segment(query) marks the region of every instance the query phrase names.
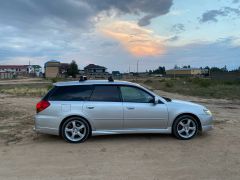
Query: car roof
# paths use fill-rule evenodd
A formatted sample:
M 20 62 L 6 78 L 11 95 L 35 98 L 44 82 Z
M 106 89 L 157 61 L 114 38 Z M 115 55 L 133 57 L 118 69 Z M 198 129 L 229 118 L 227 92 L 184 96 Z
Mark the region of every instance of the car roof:
M 136 86 L 137 84 L 130 82 L 126 81 L 122 81 L 114 80 L 113 82 L 106 80 L 86 80 L 84 81 L 75 81 L 59 82 L 55 83 L 52 85 L 59 86 L 67 86 L 82 85 L 134 85 Z

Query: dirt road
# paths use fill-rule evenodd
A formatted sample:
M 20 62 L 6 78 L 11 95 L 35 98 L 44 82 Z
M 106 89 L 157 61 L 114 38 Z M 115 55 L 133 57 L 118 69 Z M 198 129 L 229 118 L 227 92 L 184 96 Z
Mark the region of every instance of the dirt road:
M 177 140 L 169 135 L 122 135 L 93 137 L 82 144 L 69 144 L 58 137 L 46 135 L 36 135 L 32 130 L 33 123 L 32 118 L 35 112 L 34 106 L 39 99 L 35 98 L 17 97 L 6 95 L 0 95 L 0 180 L 15 180 L 22 179 L 26 180 L 41 179 L 61 180 L 64 179 L 74 180 L 81 179 L 225 179 L 240 179 L 240 102 L 215 99 L 206 99 L 177 95 L 158 91 L 159 94 L 174 98 L 193 101 L 207 106 L 213 113 L 215 117 L 215 127 L 213 131 L 198 136 L 194 139 L 189 141 L 183 141 Z

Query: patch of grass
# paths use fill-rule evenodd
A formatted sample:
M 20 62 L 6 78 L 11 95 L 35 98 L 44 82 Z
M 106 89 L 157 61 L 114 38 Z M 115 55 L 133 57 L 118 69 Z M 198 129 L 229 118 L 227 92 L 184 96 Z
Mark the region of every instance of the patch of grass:
M 153 81 L 149 79 L 148 78 L 145 82 L 144 80 L 144 84 L 151 84 Z
M 172 81 L 169 81 L 165 82 L 165 87 L 170 88 L 171 88 L 175 85 L 174 84 Z
M 9 94 L 19 96 L 42 96 L 46 94 L 48 90 L 47 88 L 33 88 L 21 87 L 23 88 L 19 88 L 5 89 L 1 89 L 0 92 L 5 94 Z
M 167 79 L 167 77 L 164 81 L 162 80 L 152 79 L 152 82 L 146 84 L 147 86 L 152 88 L 156 90 L 162 90 L 168 92 L 177 93 L 185 95 L 196 96 L 208 98 L 213 98 L 234 99 L 240 99 L 240 81 L 230 81 L 216 80 L 197 78 L 187 78 Z M 144 82 L 143 80 L 143 84 L 145 84 Z

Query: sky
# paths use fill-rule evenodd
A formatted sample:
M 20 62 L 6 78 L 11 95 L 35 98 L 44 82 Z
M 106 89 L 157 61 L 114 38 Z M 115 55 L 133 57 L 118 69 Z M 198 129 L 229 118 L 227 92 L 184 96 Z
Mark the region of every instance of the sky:
M 136 71 L 138 61 L 139 71 L 145 71 L 151 69 L 155 69 L 159 66 L 164 66 L 168 69 L 172 68 L 176 65 L 180 66 L 189 65 L 193 67 L 199 67 L 212 66 L 222 67 L 226 65 L 229 69 L 237 69 L 240 65 L 240 0 L 203 0 L 199 1 L 193 0 L 77 0 L 0 0 L 0 64 L 38 64 L 42 66 L 46 61 L 54 59 L 63 62 L 67 62 L 76 61 L 80 69 L 91 63 L 101 65 L 107 67 L 109 72 L 116 70 L 123 72 Z

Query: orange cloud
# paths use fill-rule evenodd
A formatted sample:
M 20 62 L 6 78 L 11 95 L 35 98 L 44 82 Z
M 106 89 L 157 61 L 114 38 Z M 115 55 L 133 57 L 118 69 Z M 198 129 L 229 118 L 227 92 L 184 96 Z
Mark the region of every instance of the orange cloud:
M 101 26 L 100 29 L 104 34 L 113 38 L 121 42 L 122 45 L 131 53 L 136 56 L 155 56 L 164 53 L 163 40 L 162 38 L 154 34 L 152 31 L 139 26 L 136 24 L 130 22 L 122 21 L 117 21 L 115 22 Z

